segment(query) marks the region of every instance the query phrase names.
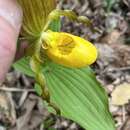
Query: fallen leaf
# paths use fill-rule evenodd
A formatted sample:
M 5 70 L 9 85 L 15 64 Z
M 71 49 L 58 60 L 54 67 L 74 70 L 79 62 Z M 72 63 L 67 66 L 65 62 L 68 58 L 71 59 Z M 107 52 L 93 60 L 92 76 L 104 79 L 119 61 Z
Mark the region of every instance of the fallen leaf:
M 24 104 L 25 113 L 20 117 L 18 118 L 17 123 L 17 130 L 28 130 L 29 128 L 29 121 L 30 121 L 33 114 L 33 110 L 37 102 L 37 98 L 34 97 L 36 96 L 31 95 L 30 96 L 26 101 Z
M 126 83 L 124 83 L 120 85 L 116 87 L 116 88 L 112 93 L 112 103 L 113 105 L 117 105 L 121 106 L 128 103 L 130 99 L 130 84 Z
M 13 102 L 11 93 L 10 92 L 6 92 L 0 91 L 0 122 L 1 122 L 7 125 L 14 125 L 16 121 L 16 115 L 14 106 L 14 102 Z
M 101 37 L 101 42 L 104 43 L 111 45 L 115 44 L 119 44 L 120 42 L 120 44 L 124 43 L 124 40 L 122 34 L 121 36 L 121 32 L 115 29 L 116 30 L 114 30 L 107 34 L 102 38 Z

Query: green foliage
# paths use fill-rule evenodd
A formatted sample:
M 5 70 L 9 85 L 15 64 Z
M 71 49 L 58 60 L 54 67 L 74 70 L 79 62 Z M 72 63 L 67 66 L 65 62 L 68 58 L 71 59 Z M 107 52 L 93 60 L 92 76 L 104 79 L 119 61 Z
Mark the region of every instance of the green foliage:
M 67 68 L 49 61 L 47 61 L 45 65 L 43 67 L 43 72 L 45 76 L 46 80 L 47 86 L 51 95 L 51 101 L 57 105 L 60 109 L 61 111 L 61 115 L 76 122 L 81 125 L 81 126 L 87 130 L 115 130 L 115 128 L 113 120 L 109 111 L 108 104 L 108 98 L 104 90 L 100 84 L 99 84 L 94 75 L 90 67 L 87 67 L 79 69 L 75 69 Z M 20 71 L 29 76 L 33 77 L 34 76 L 29 66 L 29 60 L 28 58 L 24 58 L 15 63 L 14 66 L 15 68 Z M 53 31 L 58 31 L 60 26 L 55 21 L 55 25 L 51 25 Z M 35 86 L 37 92 L 41 95 L 41 89 L 37 86 Z
M 89 67 L 78 69 L 74 69 L 66 68 L 57 64 L 55 64 L 51 62 L 49 62 L 47 66 L 44 69 L 44 74 L 46 78 L 47 82 L 47 85 L 51 94 L 51 99 L 56 105 L 60 107 L 62 116 L 63 116 L 70 119 L 75 121 L 81 125 L 83 127 L 88 130 L 114 130 L 114 124 L 112 120 L 112 118 L 108 110 L 108 102 L 106 94 L 104 90 L 101 86 L 97 81 L 92 71 Z
M 57 129 L 51 128 L 50 127 L 54 124 L 54 120 L 51 118 L 44 121 L 44 129 L 49 130 L 55 130 Z
M 46 78 L 47 84 L 48 87 L 51 95 L 51 99 L 61 110 L 62 116 L 63 116 L 70 119 L 75 121 L 81 125 L 83 127 L 88 130 L 114 130 L 114 124 L 110 112 L 109 114 L 108 106 L 108 102 L 106 94 L 104 90 L 100 84 L 97 81 L 92 71 L 89 67 L 78 69 L 74 69 L 66 68 L 64 67 L 49 61 L 43 69 L 43 72 Z M 27 59 L 23 59 L 20 61 L 18 61 L 17 66 L 15 63 L 15 68 L 19 69 L 30 76 L 33 76 L 32 72 L 27 64 L 28 63 Z M 25 70 L 26 67 L 27 73 Z
M 34 88 L 37 94 L 40 96 L 42 95 L 42 91 L 41 87 L 37 84 L 35 84 Z
M 14 68 L 19 71 L 31 77 L 35 76 L 34 75 L 33 71 L 30 69 L 29 62 L 29 58 L 23 58 L 21 59 L 15 63 L 13 65 Z
M 23 21 L 22 32 L 22 36 L 26 37 L 26 39 L 37 39 L 37 36 L 38 38 L 40 34 L 43 29 L 44 25 L 45 26 L 47 19 L 48 14 L 54 9 L 55 9 L 56 5 L 56 4 L 55 0 L 17 0 L 21 7 L 22 7 L 23 13 Z
M 53 31 L 59 32 L 61 27 L 61 23 L 60 20 L 54 20 L 56 21 L 52 21 L 54 22 L 50 24 L 49 28 Z
M 48 128 L 48 130 L 56 130 L 58 129 L 52 128 Z

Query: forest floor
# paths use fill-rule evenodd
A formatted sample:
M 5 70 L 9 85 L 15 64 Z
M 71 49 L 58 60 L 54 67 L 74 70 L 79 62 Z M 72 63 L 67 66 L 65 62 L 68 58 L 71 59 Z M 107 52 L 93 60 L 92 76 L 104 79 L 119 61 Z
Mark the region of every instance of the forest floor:
M 58 4 L 58 8 L 65 9 L 70 9 L 75 11 L 79 15 L 87 16 L 89 18 L 93 21 L 93 26 L 99 29 L 100 33 L 92 33 L 90 29 L 81 24 L 74 23 L 65 18 L 62 19 L 63 23 L 62 27 L 62 31 L 69 32 L 76 35 L 80 36 L 91 41 L 95 44 L 99 51 L 99 57 L 95 64 L 92 67 L 96 74 L 97 79 L 102 83 L 109 97 L 110 110 L 114 118 L 116 124 L 117 130 L 130 130 L 130 102 L 129 104 L 130 94 L 130 35 L 130 1 L 128 0 L 106 0 L 108 3 L 103 0 L 61 0 Z M 5 82 L 1 88 L 0 86 L 0 104 L 9 111 L 0 110 L 0 130 L 43 130 L 43 122 L 48 120 L 52 122 L 51 127 L 55 128 L 58 130 L 84 130 L 79 126 L 73 122 L 63 118 L 55 116 L 47 112 L 43 105 L 41 100 L 35 93 L 33 87 L 33 80 L 30 78 L 12 69 L 11 69 L 9 73 L 7 74 Z M 115 98 L 116 93 L 120 93 L 121 95 L 119 99 Z M 122 93 L 122 86 L 127 89 Z M 126 99 L 122 99 L 122 95 Z M 110 1 L 114 1 L 111 4 Z M 115 91 L 118 87 L 119 89 Z

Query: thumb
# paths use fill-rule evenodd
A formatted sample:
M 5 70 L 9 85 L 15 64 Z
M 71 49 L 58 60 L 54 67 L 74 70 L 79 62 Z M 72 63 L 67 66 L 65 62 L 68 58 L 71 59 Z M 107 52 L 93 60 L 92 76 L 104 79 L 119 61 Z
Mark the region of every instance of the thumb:
M 16 50 L 16 44 L 20 28 L 22 19 L 22 12 L 19 5 L 18 4 L 15 0 L 0 0 L 0 83 L 2 82 L 5 76 L 5 75 L 9 68 L 14 58 Z

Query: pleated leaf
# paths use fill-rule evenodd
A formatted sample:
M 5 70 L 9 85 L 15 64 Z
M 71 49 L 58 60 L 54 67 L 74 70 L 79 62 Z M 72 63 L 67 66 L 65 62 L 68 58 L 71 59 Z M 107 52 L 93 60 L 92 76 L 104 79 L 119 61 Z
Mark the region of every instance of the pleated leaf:
M 50 62 L 44 69 L 44 74 L 46 78 L 47 82 L 47 85 L 51 94 L 51 99 L 61 110 L 62 116 L 63 116 L 74 121 L 78 123 L 87 130 L 115 130 L 115 128 L 114 123 L 108 108 L 108 98 L 104 90 L 100 84 L 99 84 L 94 75 L 91 69 L 88 67 L 80 69 L 72 69 L 63 67 L 54 63 Z
M 55 20 L 50 24 L 49 29 L 53 30 L 51 31 L 59 32 L 61 27 L 61 23 L 60 19 L 56 20 Z
M 16 70 L 21 72 L 28 76 L 33 77 L 34 77 L 34 74 L 29 65 L 29 59 L 24 57 L 25 58 L 22 58 L 13 64 L 13 66 Z
M 57 105 L 60 108 L 62 116 L 66 118 L 70 119 L 76 122 L 80 125 L 87 130 L 115 130 L 114 122 L 111 115 L 109 111 L 108 102 L 108 98 L 103 88 L 100 84 L 96 79 L 94 75 L 92 70 L 88 67 L 83 68 L 79 69 L 73 69 L 67 68 L 49 61 L 43 69 L 43 72 L 46 78 L 47 86 L 51 95 L 51 101 Z M 33 73 L 30 69 L 29 65 L 28 58 L 24 58 L 15 63 L 14 66 L 15 68 L 29 76 L 34 77 Z M 41 89 L 37 89 L 38 93 L 41 93 Z M 36 89 L 39 87 L 40 88 L 39 85 Z
M 34 38 L 39 36 L 42 31 L 42 30 L 44 27 L 47 20 L 47 17 L 50 12 L 54 9 L 55 9 L 56 5 L 56 4 L 55 0 L 17 0 L 21 6 L 23 10 L 23 32 L 22 34 L 29 39 L 30 38 Z

